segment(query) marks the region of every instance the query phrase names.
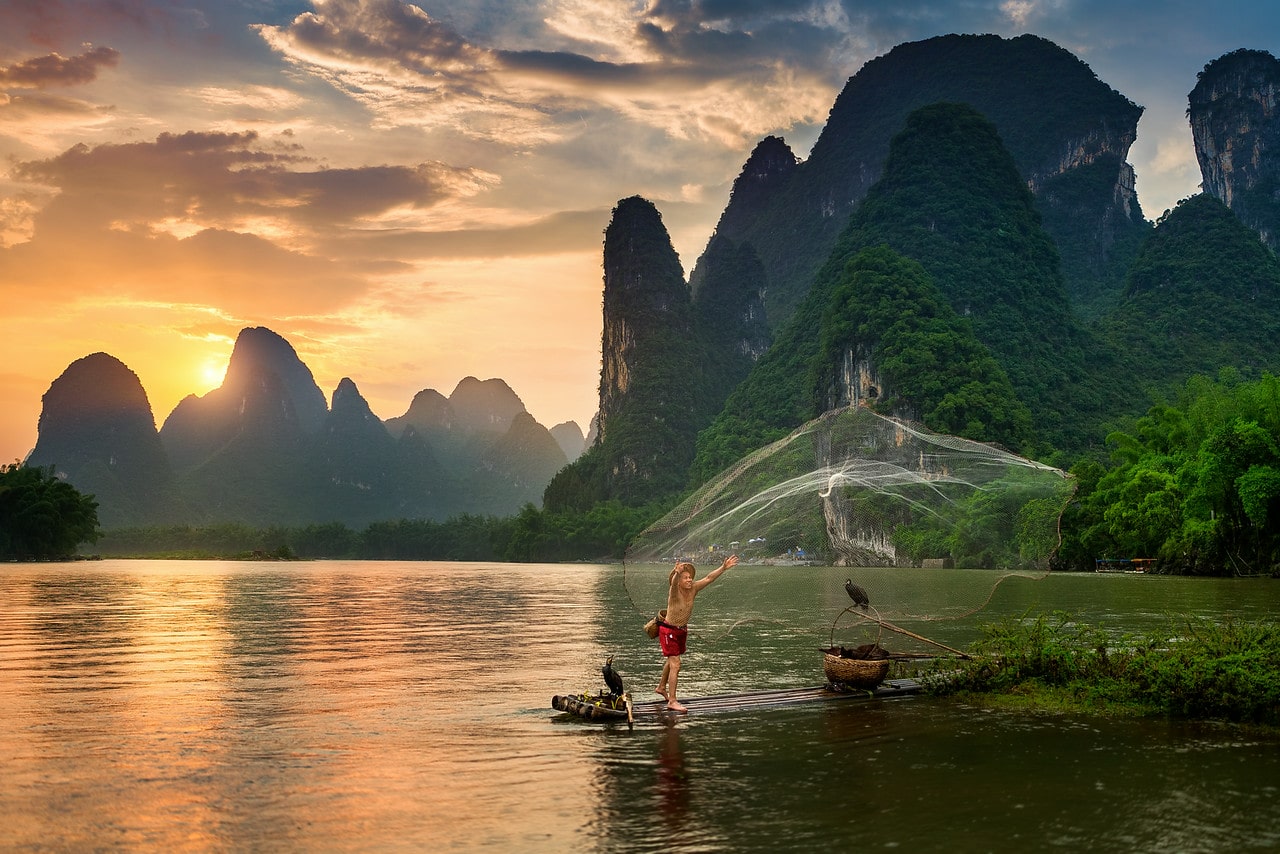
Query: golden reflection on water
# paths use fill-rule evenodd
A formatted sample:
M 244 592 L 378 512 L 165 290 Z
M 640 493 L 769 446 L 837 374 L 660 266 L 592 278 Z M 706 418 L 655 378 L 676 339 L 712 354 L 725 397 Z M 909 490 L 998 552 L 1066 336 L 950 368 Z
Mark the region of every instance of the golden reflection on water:
M 565 605 L 565 580 L 545 571 L 456 567 L 405 574 L 403 566 L 104 562 L 102 564 L 5 568 L 0 703 L 7 725 L 0 737 L 0 762 L 6 770 L 0 846 L 156 846 L 168 849 L 251 848 L 287 841 L 303 848 L 362 848 L 372 839 L 445 845 L 508 844 L 560 834 L 556 819 L 590 813 L 573 789 L 547 785 L 575 763 L 547 752 L 544 733 L 521 733 L 521 716 L 582 675 L 598 657 L 590 609 Z M 551 626 L 570 622 L 573 631 L 529 632 L 531 608 Z M 525 818 L 507 826 L 493 817 L 516 808 Z M 573 576 L 590 579 L 592 570 L 575 566 Z M 505 731 L 495 755 L 494 728 Z M 544 728 L 550 710 L 531 721 Z
M 846 850 L 852 846 L 937 850 L 1019 847 L 1106 850 L 1223 850 L 1280 845 L 1279 742 L 1273 737 L 1242 744 L 1231 729 L 991 713 L 925 699 L 683 718 L 663 726 L 601 727 L 552 713 L 550 696 L 600 688 L 599 667 L 610 653 L 636 696 L 647 699 L 662 662 L 621 589 L 619 567 L 325 562 L 273 564 L 104 561 L 90 565 L 0 565 L 0 849 L 325 850 L 667 851 Z M 694 637 L 681 682 L 690 696 L 820 682 L 820 637 L 794 637 L 766 623 L 723 633 L 712 626 Z M 1184 601 L 1242 603 L 1215 587 L 1160 584 L 1124 591 L 1141 580 L 1064 579 L 1026 593 L 1096 607 L 1108 619 L 1138 610 L 1148 620 Z M 996 607 L 1017 615 L 1031 604 L 1014 585 Z M 1266 611 L 1274 594 L 1253 587 L 1248 607 Z

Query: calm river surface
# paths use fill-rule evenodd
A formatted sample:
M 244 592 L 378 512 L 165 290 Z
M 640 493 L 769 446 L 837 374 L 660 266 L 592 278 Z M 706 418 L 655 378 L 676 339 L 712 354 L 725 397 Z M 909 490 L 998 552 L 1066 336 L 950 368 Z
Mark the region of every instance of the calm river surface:
M 0 849 L 10 851 L 162 850 L 167 851 L 853 851 L 1235 851 L 1280 849 L 1280 737 L 1229 726 L 982 711 L 955 701 L 921 696 L 686 716 L 671 724 L 599 725 L 552 711 L 551 696 L 600 688 L 599 668 L 609 653 L 639 700 L 654 686 L 661 661 L 622 588 L 621 566 L 384 562 L 285 563 L 106 561 L 74 564 L 0 565 Z M 1060 575 L 1005 583 L 980 619 L 1058 608 L 1122 631 L 1167 626 L 1172 614 L 1275 618 L 1280 582 L 1095 575 Z M 710 642 L 712 628 L 695 625 L 681 683 L 683 696 L 822 683 L 821 638 L 748 628 Z M 972 619 L 929 635 L 962 646 L 978 636 Z M 749 592 L 751 573 L 741 571 L 707 592 Z

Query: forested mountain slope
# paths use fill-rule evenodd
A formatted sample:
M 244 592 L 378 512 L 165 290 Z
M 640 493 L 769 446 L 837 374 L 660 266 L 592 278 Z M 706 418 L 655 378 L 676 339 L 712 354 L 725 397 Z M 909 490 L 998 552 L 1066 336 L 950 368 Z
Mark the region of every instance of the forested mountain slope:
M 1183 201 L 1163 218 L 1128 272 L 1124 301 L 1098 324 L 1099 331 L 1115 352 L 1132 395 L 1141 399 L 1148 393 L 1166 394 L 1197 372 L 1212 375 L 1227 366 L 1255 376 L 1262 370 L 1280 371 L 1280 264 L 1255 233 L 1219 200 L 1207 193 Z
M 1007 39 L 992 35 L 948 35 L 901 45 L 867 63 L 848 82 L 834 104 L 827 122 L 807 161 L 787 166 L 787 154 L 776 144 L 756 149 L 742 174 L 756 176 L 743 193 L 738 185 L 716 228 L 716 235 L 756 249 L 768 277 L 765 303 L 772 328 L 779 329 L 803 298 L 851 214 L 881 174 L 892 138 L 902 130 L 907 116 L 919 107 L 938 102 L 968 103 L 994 123 L 1022 178 L 1033 191 L 1047 231 L 1060 250 L 1067 293 L 1086 316 L 1116 293 L 1125 264 L 1148 227 L 1134 193 L 1134 174 L 1126 160 L 1143 109 L 1098 79 L 1088 66 L 1065 49 L 1033 34 Z M 715 260 L 704 255 L 691 275 L 695 293 Z
M 823 328 L 845 321 L 833 312 L 832 300 L 850 259 L 863 249 L 883 244 L 923 267 L 952 312 L 966 319 L 976 340 L 991 353 L 1018 397 L 1008 405 L 1026 407 L 1041 441 L 1060 446 L 1072 438 L 1082 404 L 1100 408 L 1086 369 L 1087 338 L 1069 309 L 1054 247 L 1041 225 L 1033 200 L 993 125 L 970 106 L 939 103 L 914 112 L 893 144 L 882 176 L 851 219 L 803 303 L 748 379 L 734 391 L 725 409 L 700 440 L 696 477 L 705 477 L 743 452 L 785 433 L 822 410 L 829 401 L 816 391 L 816 378 L 834 369 L 823 361 Z M 973 438 L 994 439 L 1025 444 L 1032 438 L 1012 428 L 1016 420 L 1001 406 L 960 432 Z M 914 340 L 915 358 L 938 364 L 943 341 L 924 336 Z M 933 410 L 934 401 L 897 396 L 893 405 L 924 413 Z

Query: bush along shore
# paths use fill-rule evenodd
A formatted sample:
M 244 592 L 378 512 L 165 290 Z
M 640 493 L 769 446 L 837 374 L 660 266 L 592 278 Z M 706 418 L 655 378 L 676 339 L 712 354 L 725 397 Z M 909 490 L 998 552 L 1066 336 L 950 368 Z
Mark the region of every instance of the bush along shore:
M 988 705 L 1096 713 L 1179 718 L 1280 726 L 1280 624 L 1230 619 L 1220 622 L 1197 618 L 1170 621 L 1169 629 L 1154 633 L 1116 637 L 1100 627 L 1079 623 L 1062 611 L 985 625 L 982 638 L 972 646 L 973 660 L 961 661 L 957 670 L 926 680 L 935 694 L 966 696 Z

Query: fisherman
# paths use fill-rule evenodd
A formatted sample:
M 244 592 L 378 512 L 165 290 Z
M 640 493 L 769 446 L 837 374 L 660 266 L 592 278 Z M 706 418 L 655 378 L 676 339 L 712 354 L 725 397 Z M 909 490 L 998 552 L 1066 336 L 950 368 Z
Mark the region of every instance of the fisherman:
M 678 562 L 669 575 L 669 592 L 665 618 L 658 621 L 658 638 L 665 660 L 656 692 L 666 700 L 668 710 L 680 713 L 687 712 L 687 708 L 677 700 L 677 686 L 682 654 L 686 651 L 687 635 L 687 625 L 691 616 L 696 595 L 739 561 L 737 555 L 730 555 L 714 570 L 701 579 L 695 581 L 696 570 L 692 563 Z

